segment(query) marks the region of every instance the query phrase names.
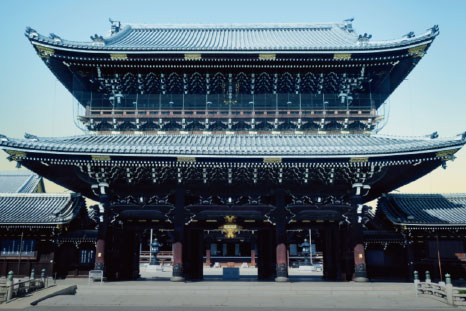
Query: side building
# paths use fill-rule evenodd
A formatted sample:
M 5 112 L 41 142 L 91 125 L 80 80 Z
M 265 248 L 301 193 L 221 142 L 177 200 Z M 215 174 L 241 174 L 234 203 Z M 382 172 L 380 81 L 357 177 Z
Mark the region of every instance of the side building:
M 93 267 L 95 252 L 96 231 L 91 229 L 95 225 L 89 217 L 83 197 L 78 194 L 52 194 L 46 193 L 42 177 L 26 171 L 0 172 L 0 274 L 5 275 L 12 270 L 16 276 L 29 275 L 33 268 L 38 275 L 44 268 L 47 275 L 61 277 L 70 275 L 77 276 L 85 274 Z

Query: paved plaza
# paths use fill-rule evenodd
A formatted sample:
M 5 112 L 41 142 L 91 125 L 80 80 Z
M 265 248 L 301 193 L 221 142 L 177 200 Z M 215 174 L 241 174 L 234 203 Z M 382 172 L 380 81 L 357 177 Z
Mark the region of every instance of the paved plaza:
M 242 278 L 238 281 L 221 281 L 219 276 L 215 277 L 216 272 L 213 268 L 206 272 L 207 276 L 205 281 L 176 283 L 168 281 L 169 271 L 141 272 L 143 278 L 138 281 L 97 283 L 88 284 L 87 279 L 70 279 L 58 281 L 58 285 L 78 284 L 77 294 L 73 296 L 58 296 L 42 301 L 35 307 L 11 303 L 9 308 L 33 310 L 68 310 L 72 311 L 85 310 L 188 310 L 196 311 L 207 310 L 221 310 L 225 311 L 242 310 L 330 310 L 334 309 L 343 310 L 448 310 L 453 308 L 433 299 L 416 297 L 413 284 L 409 283 L 370 282 L 366 283 L 342 282 L 326 282 L 316 275 L 301 275 L 296 271 L 292 271 L 290 281 L 286 283 L 266 282 L 257 282 L 254 277 L 255 269 L 241 269 Z M 5 309 L 5 304 L 0 310 Z

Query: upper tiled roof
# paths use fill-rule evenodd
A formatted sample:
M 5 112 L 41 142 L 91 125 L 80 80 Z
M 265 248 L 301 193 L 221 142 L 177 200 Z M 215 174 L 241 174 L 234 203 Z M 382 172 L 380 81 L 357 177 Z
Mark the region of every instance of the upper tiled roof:
M 447 139 L 431 139 L 427 137 L 402 138 L 377 135 L 225 135 L 178 135 L 87 135 L 57 138 L 39 138 L 29 135 L 33 139 L 14 139 L 3 137 L 0 141 L 0 148 L 51 153 L 115 154 L 154 156 L 170 156 L 185 155 L 202 157 L 217 156 L 246 157 L 279 156 L 284 157 L 340 157 L 364 155 L 362 156 L 412 153 L 446 149 L 461 148 L 466 142 L 465 135 Z
M 37 188 L 42 179 L 41 177 L 29 171 L 22 171 L 19 170 L 15 171 L 0 171 L 0 193 L 30 193 L 35 192 Z
M 436 226 L 466 226 L 466 194 L 390 194 L 379 199 L 378 206 L 382 209 L 384 213 L 391 222 L 398 225 L 415 226 L 421 226 L 425 225 Z
M 80 208 L 84 206 L 84 202 L 79 195 L 71 194 L 45 194 L 0 194 L 0 225 L 52 225 L 68 223 L 76 216 Z
M 27 28 L 26 35 L 33 41 L 70 48 L 100 50 L 127 50 L 170 51 L 305 51 L 364 50 L 381 49 L 412 45 L 420 42 L 432 40 L 438 33 L 438 27 L 434 27 L 421 35 L 415 37 L 412 33 L 397 40 L 383 41 L 370 41 L 369 35 L 358 36 L 353 29 L 350 22 L 343 23 L 311 24 L 258 24 L 200 25 L 138 25 L 130 24 L 118 26 L 110 37 L 104 38 L 97 36 L 93 37 L 93 42 L 79 42 L 64 40 L 55 35 L 48 37 L 40 35 L 33 29 Z

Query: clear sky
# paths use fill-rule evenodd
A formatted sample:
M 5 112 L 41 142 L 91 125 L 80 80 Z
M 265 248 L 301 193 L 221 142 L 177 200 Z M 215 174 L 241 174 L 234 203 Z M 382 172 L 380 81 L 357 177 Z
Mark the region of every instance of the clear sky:
M 466 31 L 466 1 L 395 0 L 385 1 L 321 1 L 306 0 L 266 1 L 239 0 L 231 1 L 143 1 L 131 0 L 92 1 L 84 0 L 75 1 L 51 0 L 44 1 L 0 0 L 1 41 L 0 58 L 0 133 L 12 137 L 22 137 L 26 132 L 41 136 L 58 136 L 80 134 L 74 123 L 72 97 L 56 79 L 36 54 L 24 35 L 25 26 L 30 26 L 42 34 L 55 33 L 63 38 L 78 41 L 89 40 L 89 36 L 95 34 L 107 35 L 110 28 L 109 17 L 123 22 L 142 23 L 250 23 L 273 22 L 338 22 L 351 17 L 356 18 L 352 25 L 358 33 L 368 33 L 373 35 L 372 40 L 396 39 L 413 30 L 417 35 L 436 24 L 440 26 L 440 34 L 420 63 L 390 98 L 390 120 L 381 133 L 404 136 L 423 135 L 438 131 L 441 136 L 451 136 L 466 131 Z M 457 153 L 456 161 L 449 163 L 447 170 L 438 169 L 429 175 L 399 190 L 403 192 L 466 192 L 466 148 Z M 0 170 L 14 169 L 14 164 L 6 161 L 6 153 L 0 155 Z M 48 183 L 48 191 L 58 189 Z

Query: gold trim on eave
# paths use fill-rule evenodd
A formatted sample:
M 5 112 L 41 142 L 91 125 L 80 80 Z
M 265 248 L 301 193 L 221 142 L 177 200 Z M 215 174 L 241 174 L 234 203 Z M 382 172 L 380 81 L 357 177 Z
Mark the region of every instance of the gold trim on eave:
M 196 158 L 194 157 L 177 157 L 177 162 L 196 162 Z
M 7 153 L 15 159 L 18 158 L 22 157 L 26 157 L 26 153 L 21 151 L 13 150 L 5 150 L 6 152 Z
M 451 150 L 446 150 L 440 151 L 436 153 L 436 157 L 443 157 L 450 156 L 457 152 L 460 149 L 449 149 Z
M 347 60 L 351 59 L 351 53 L 335 53 L 333 59 L 338 60 Z
M 282 163 L 282 158 L 264 158 L 263 161 L 265 163 Z
M 51 48 L 38 45 L 36 45 L 36 48 L 38 53 L 41 58 L 47 58 L 54 55 L 54 49 Z
M 356 158 L 351 158 L 350 157 L 349 162 L 353 163 L 368 162 L 369 160 L 369 158 L 367 157 L 354 157 Z
M 200 60 L 202 59 L 202 55 L 200 54 L 184 54 L 184 59 L 187 60 Z
M 427 44 L 423 44 L 425 45 L 422 45 L 408 49 L 408 53 L 413 56 L 417 57 L 421 57 L 424 56 L 426 48 L 427 48 Z
M 127 60 L 128 58 L 127 54 L 110 54 L 110 58 L 113 60 Z
M 112 158 L 108 155 L 92 155 L 91 157 L 93 161 L 110 161 L 111 159 Z
M 275 60 L 276 58 L 276 54 L 273 54 L 269 53 L 267 54 L 259 54 L 259 60 Z

